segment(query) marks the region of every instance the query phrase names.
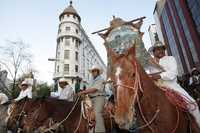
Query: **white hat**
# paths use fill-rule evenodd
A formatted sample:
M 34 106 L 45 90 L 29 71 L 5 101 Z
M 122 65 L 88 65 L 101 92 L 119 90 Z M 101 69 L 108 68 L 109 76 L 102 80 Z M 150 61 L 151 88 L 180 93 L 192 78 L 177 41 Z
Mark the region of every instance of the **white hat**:
M 65 78 L 60 78 L 59 80 L 59 84 L 60 82 L 64 82 L 68 83 L 67 79 Z
M 166 49 L 166 44 L 165 46 L 162 42 L 158 41 L 157 42 L 147 50 L 149 51 L 147 52 L 153 53 L 154 49 L 157 48 L 161 47 L 165 49 Z
M 110 77 L 107 79 L 107 83 L 108 82 L 112 81 Z
M 199 72 L 199 71 L 195 66 L 193 69 L 192 67 L 191 73 L 194 73 L 195 71 Z
M 90 74 L 92 71 L 93 70 L 99 70 L 100 74 L 104 73 L 103 72 L 102 68 L 98 65 L 96 64 L 92 66 L 91 69 L 89 69 Z
M 30 85 L 28 81 L 26 80 L 25 80 L 20 84 L 23 85 Z

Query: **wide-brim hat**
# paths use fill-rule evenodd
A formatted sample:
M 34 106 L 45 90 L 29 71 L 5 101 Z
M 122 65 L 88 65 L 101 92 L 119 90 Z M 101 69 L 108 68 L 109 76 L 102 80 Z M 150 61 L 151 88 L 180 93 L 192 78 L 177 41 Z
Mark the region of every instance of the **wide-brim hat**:
M 104 73 L 103 72 L 103 69 L 98 65 L 94 65 L 90 68 L 92 69 L 89 69 L 90 74 L 93 70 L 99 70 L 100 74 Z
M 200 73 L 198 69 L 196 68 L 192 68 L 191 73 L 197 72 Z
M 67 79 L 65 78 L 60 78 L 59 81 L 59 83 L 68 83 Z
M 30 85 L 28 81 L 24 80 L 21 84 L 21 86 L 24 85 L 28 85 L 26 86 Z
M 157 48 L 161 48 L 166 49 L 166 45 L 165 45 L 161 42 L 159 41 L 157 42 L 152 46 L 148 49 L 148 52 L 153 53 L 154 49 Z

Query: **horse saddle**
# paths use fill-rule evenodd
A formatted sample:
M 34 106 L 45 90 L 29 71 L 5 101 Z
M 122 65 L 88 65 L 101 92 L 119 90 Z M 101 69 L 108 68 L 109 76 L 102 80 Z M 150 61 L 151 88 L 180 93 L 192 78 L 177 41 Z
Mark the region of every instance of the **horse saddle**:
M 89 127 L 94 127 L 95 125 L 96 118 L 95 115 L 94 107 L 93 107 L 91 99 L 87 96 L 85 96 L 84 100 L 82 102 L 82 110 L 83 118 L 87 120 L 89 125 Z M 111 102 L 107 102 L 104 107 L 104 111 L 102 113 L 104 120 L 111 119 L 112 115 L 113 117 L 114 111 L 114 106 Z
M 84 100 L 82 102 L 82 110 L 83 118 L 87 120 L 89 125 L 90 128 L 91 126 L 91 128 L 95 126 L 95 114 L 91 99 L 90 100 L 89 96 L 85 96 Z

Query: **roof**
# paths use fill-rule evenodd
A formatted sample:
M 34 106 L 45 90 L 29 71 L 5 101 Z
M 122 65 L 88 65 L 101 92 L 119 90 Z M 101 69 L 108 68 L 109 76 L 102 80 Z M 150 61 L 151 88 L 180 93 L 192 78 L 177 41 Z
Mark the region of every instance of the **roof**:
M 79 15 L 75 9 L 72 4 L 72 1 L 70 1 L 70 5 L 66 8 L 64 10 L 60 15 L 59 18 L 63 17 L 62 16 L 62 15 L 67 14 L 72 14 L 77 16 L 80 22 L 81 19 Z

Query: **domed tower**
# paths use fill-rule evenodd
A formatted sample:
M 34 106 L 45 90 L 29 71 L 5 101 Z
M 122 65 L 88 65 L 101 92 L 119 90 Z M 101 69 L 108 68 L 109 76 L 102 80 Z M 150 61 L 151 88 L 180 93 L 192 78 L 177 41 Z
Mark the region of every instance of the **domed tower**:
M 59 78 L 64 77 L 68 79 L 70 84 L 73 83 L 73 79 L 77 76 L 79 75 L 80 59 L 79 59 L 81 39 L 80 25 L 81 19 L 79 15 L 72 5 L 72 1 L 70 1 L 70 5 L 60 14 L 59 19 L 60 20 L 59 25 L 57 39 L 56 58 L 55 67 L 54 80 L 58 80 Z

